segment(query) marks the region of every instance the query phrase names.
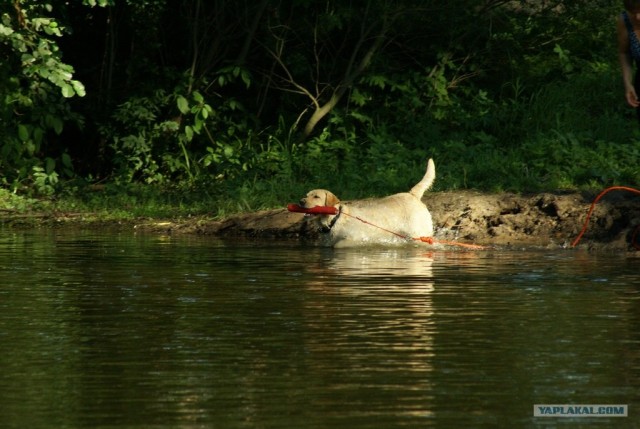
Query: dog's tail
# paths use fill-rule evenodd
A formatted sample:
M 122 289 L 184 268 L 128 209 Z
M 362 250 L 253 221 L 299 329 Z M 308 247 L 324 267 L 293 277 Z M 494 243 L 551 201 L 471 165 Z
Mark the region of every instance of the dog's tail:
M 421 181 L 414 186 L 410 191 L 410 193 L 420 200 L 421 200 L 425 191 L 429 189 L 432 185 L 435 179 L 435 166 L 433 160 L 429 158 L 427 165 L 427 169 L 425 174 Z

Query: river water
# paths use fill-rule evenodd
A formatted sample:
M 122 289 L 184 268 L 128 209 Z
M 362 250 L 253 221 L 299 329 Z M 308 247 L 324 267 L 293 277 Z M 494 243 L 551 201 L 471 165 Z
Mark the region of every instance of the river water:
M 0 229 L 0 428 L 397 428 L 638 427 L 640 420 L 640 260 L 623 254 L 607 255 L 571 250 L 513 250 L 457 251 L 423 248 L 337 250 L 305 246 L 295 242 L 223 241 L 210 237 L 177 237 L 116 232 Z M 555 418 L 533 417 L 533 404 L 628 404 L 628 417 Z

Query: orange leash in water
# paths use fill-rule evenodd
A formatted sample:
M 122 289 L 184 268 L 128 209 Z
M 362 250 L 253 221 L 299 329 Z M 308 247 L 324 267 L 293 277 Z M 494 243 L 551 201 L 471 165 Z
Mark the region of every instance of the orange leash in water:
M 452 241 L 437 240 L 432 237 L 420 237 L 418 238 L 413 238 L 413 240 L 417 240 L 431 244 L 439 244 L 464 248 L 474 250 L 484 250 L 489 248 L 486 246 L 474 244 L 456 242 Z
M 610 191 L 621 190 L 630 192 L 635 194 L 640 195 L 640 190 L 628 187 L 622 186 L 615 186 L 607 188 L 603 191 L 594 199 L 589 210 L 585 221 L 582 229 L 575 240 L 572 242 L 571 246 L 574 247 L 577 245 L 585 233 L 588 227 L 589 221 L 596 204 L 600 199 Z M 640 245 L 637 245 L 635 240 L 638 230 L 640 226 L 635 229 L 631 239 L 632 244 L 635 249 L 640 250 Z
M 432 237 L 418 237 L 416 238 L 407 236 L 387 229 L 374 224 L 359 217 L 351 215 L 347 213 L 343 212 L 344 215 L 354 218 L 366 224 L 382 230 L 401 238 L 408 240 L 419 241 L 427 243 L 432 245 L 435 244 L 439 244 L 453 246 L 476 250 L 480 250 L 488 248 L 480 245 L 462 243 L 450 241 L 445 241 L 437 240 Z

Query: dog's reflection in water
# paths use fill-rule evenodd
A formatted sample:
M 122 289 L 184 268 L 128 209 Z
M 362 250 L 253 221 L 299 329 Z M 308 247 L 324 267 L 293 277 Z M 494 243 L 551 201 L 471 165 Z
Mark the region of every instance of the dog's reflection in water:
M 401 278 L 406 281 L 423 283 L 422 282 L 431 282 L 433 259 L 430 252 L 419 251 L 415 249 L 390 248 L 366 251 L 368 249 L 354 250 L 335 250 L 333 258 L 328 261 L 327 268 L 339 275 L 347 277 L 379 279 L 385 278 L 393 282 L 393 278 Z
M 427 293 L 433 290 L 434 282 L 432 269 L 433 263 L 432 253 L 420 248 L 402 248 L 393 247 L 389 248 L 328 249 L 323 253 L 325 257 L 314 266 L 308 266 L 309 272 L 313 274 L 307 283 L 312 289 L 339 285 L 343 290 L 339 293 L 352 294 L 364 294 L 379 293 L 384 290 L 406 293 Z
M 433 257 L 422 249 L 393 249 L 331 249 L 324 254 L 325 258 L 305 276 L 306 296 L 304 310 L 308 336 L 303 340 L 312 357 L 310 365 L 325 378 L 330 378 L 337 368 L 346 373 L 364 371 L 367 366 L 369 372 L 390 372 L 418 374 L 426 380 L 425 374 L 432 370 L 431 356 L 433 356 L 434 338 L 438 328 L 434 318 L 434 280 L 432 272 Z

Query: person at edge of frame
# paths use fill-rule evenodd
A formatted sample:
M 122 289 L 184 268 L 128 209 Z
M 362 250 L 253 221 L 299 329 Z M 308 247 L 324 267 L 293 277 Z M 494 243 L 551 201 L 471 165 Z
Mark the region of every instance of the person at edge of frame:
M 618 17 L 617 22 L 617 33 L 619 57 L 624 87 L 625 97 L 627 103 L 636 110 L 638 121 L 640 124 L 640 101 L 638 97 L 640 93 L 640 0 L 623 0 L 624 10 Z M 637 70 L 634 78 L 632 62 L 635 62 Z

